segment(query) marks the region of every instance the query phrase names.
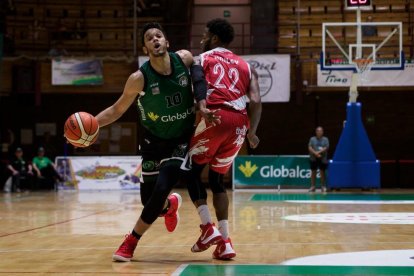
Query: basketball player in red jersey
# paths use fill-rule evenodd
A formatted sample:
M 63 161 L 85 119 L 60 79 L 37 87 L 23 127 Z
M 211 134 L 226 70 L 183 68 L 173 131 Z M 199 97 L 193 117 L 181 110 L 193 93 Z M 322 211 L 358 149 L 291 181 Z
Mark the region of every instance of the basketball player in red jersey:
M 197 208 L 201 221 L 201 236 L 192 248 L 192 252 L 202 252 L 214 244 L 218 244 L 212 256 L 217 259 L 230 259 L 237 256 L 229 237 L 228 220 L 228 210 L 229 202 L 223 182 L 223 176 L 228 172 L 246 137 L 251 148 L 256 148 L 259 142 L 256 132 L 260 120 L 262 107 L 258 83 L 258 77 L 256 71 L 246 62 L 227 48 L 234 38 L 234 30 L 231 24 L 222 19 L 215 19 L 208 22 L 201 42 L 203 50 L 199 60 L 204 72 L 208 86 L 207 99 L 207 108 L 213 112 L 220 119 L 220 123 L 211 123 L 202 118 L 197 127 L 190 144 L 189 154 L 192 159 L 191 181 L 187 185 L 192 200 Z M 201 172 L 207 163 L 209 167 L 209 185 L 213 194 L 213 202 L 218 222 L 218 230 L 212 221 L 206 201 L 207 193 L 201 181 Z M 250 101 L 247 111 L 246 104 L 247 97 Z

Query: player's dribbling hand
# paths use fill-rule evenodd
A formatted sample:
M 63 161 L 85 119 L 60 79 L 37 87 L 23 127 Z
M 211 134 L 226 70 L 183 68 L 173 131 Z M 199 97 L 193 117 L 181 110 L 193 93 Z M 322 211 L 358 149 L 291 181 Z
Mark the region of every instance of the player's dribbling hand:
M 260 141 L 260 139 L 254 134 L 248 133 L 247 136 L 248 141 L 251 148 L 254 149 L 257 147 Z
M 216 115 L 216 113 L 221 109 L 211 110 L 207 108 L 200 108 L 200 112 L 202 116 L 206 121 L 214 126 L 215 126 L 221 123 L 221 116 Z

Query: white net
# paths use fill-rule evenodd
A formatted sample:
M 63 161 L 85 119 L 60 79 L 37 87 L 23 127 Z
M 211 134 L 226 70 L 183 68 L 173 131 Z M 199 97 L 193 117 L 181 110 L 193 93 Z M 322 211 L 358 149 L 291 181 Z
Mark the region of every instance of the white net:
M 373 64 L 373 60 L 371 59 L 364 59 L 360 58 L 362 59 L 356 59 L 353 61 L 356 66 L 358 75 L 359 75 L 359 80 L 363 82 L 366 82 L 368 79 L 370 70 L 371 70 Z

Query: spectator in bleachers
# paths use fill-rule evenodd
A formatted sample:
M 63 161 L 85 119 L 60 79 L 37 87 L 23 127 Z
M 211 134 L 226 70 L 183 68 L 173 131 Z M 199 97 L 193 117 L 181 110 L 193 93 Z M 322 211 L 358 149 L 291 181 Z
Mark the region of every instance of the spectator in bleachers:
M 147 8 L 146 4 L 144 0 L 138 0 L 137 3 L 137 11 L 138 15 L 142 14 Z
M 29 26 L 29 37 L 27 37 L 31 40 L 35 40 L 35 41 L 39 39 L 40 32 L 46 29 L 45 28 L 45 27 L 40 24 L 39 21 L 40 20 L 35 19 L 33 22 L 33 24 Z
M 316 177 L 317 171 L 319 168 L 321 183 L 321 191 L 326 193 L 326 179 L 325 172 L 327 168 L 328 164 L 327 152 L 329 148 L 329 142 L 328 138 L 324 136 L 324 132 L 322 127 L 318 126 L 315 131 L 315 136 L 311 137 L 308 144 L 308 148 L 310 157 L 311 177 L 311 186 L 308 192 L 315 192 L 316 188 Z
M 24 158 L 22 148 L 18 147 L 15 151 L 15 155 L 10 162 L 7 167 L 12 174 L 12 184 L 11 191 L 19 192 L 22 190 L 30 189 L 32 187 L 33 175 L 33 168 L 31 164 Z
M 67 23 L 66 23 L 64 18 L 60 17 L 56 22 L 55 29 L 52 34 L 52 39 L 60 41 L 63 40 L 72 38 L 71 37 L 71 35 L 68 29 Z
M 61 41 L 57 41 L 54 47 L 52 47 L 48 53 L 49 56 L 52 57 L 56 57 L 67 56 L 68 54 L 68 52 L 64 49 L 63 42 Z
M 373 25 L 369 26 L 362 26 L 362 35 L 365 36 L 377 36 L 377 27 Z M 372 22 L 373 20 L 372 16 L 368 16 L 367 18 L 367 22 Z
M 33 167 L 37 174 L 39 187 L 42 188 L 51 189 L 55 187 L 55 183 L 63 181 L 62 177 L 58 173 L 54 163 L 45 155 L 45 150 L 43 147 L 39 147 L 37 154 L 32 161 Z
M 75 27 L 73 32 L 72 33 L 72 39 L 79 40 L 83 39 L 85 38 L 87 34 L 82 25 L 81 21 L 77 20 L 75 24 Z

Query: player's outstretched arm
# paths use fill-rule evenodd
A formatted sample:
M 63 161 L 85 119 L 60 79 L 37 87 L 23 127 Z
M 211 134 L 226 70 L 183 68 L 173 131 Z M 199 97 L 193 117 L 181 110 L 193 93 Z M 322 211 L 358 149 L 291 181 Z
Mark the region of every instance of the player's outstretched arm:
M 142 90 L 144 86 L 144 78 L 141 72 L 138 69 L 138 71 L 130 75 L 125 85 L 123 92 L 116 102 L 112 105 L 99 113 L 96 117 L 98 121 L 100 127 L 102 127 L 112 123 L 121 117 L 131 105 Z
M 248 140 L 251 148 L 256 148 L 260 141 L 256 134 L 257 128 L 259 124 L 261 116 L 262 108 L 260 92 L 258 82 L 258 75 L 255 69 L 251 67 L 252 76 L 248 93 L 247 95 L 250 101 L 249 105 L 248 112 L 250 123 L 250 128 L 247 135 Z

